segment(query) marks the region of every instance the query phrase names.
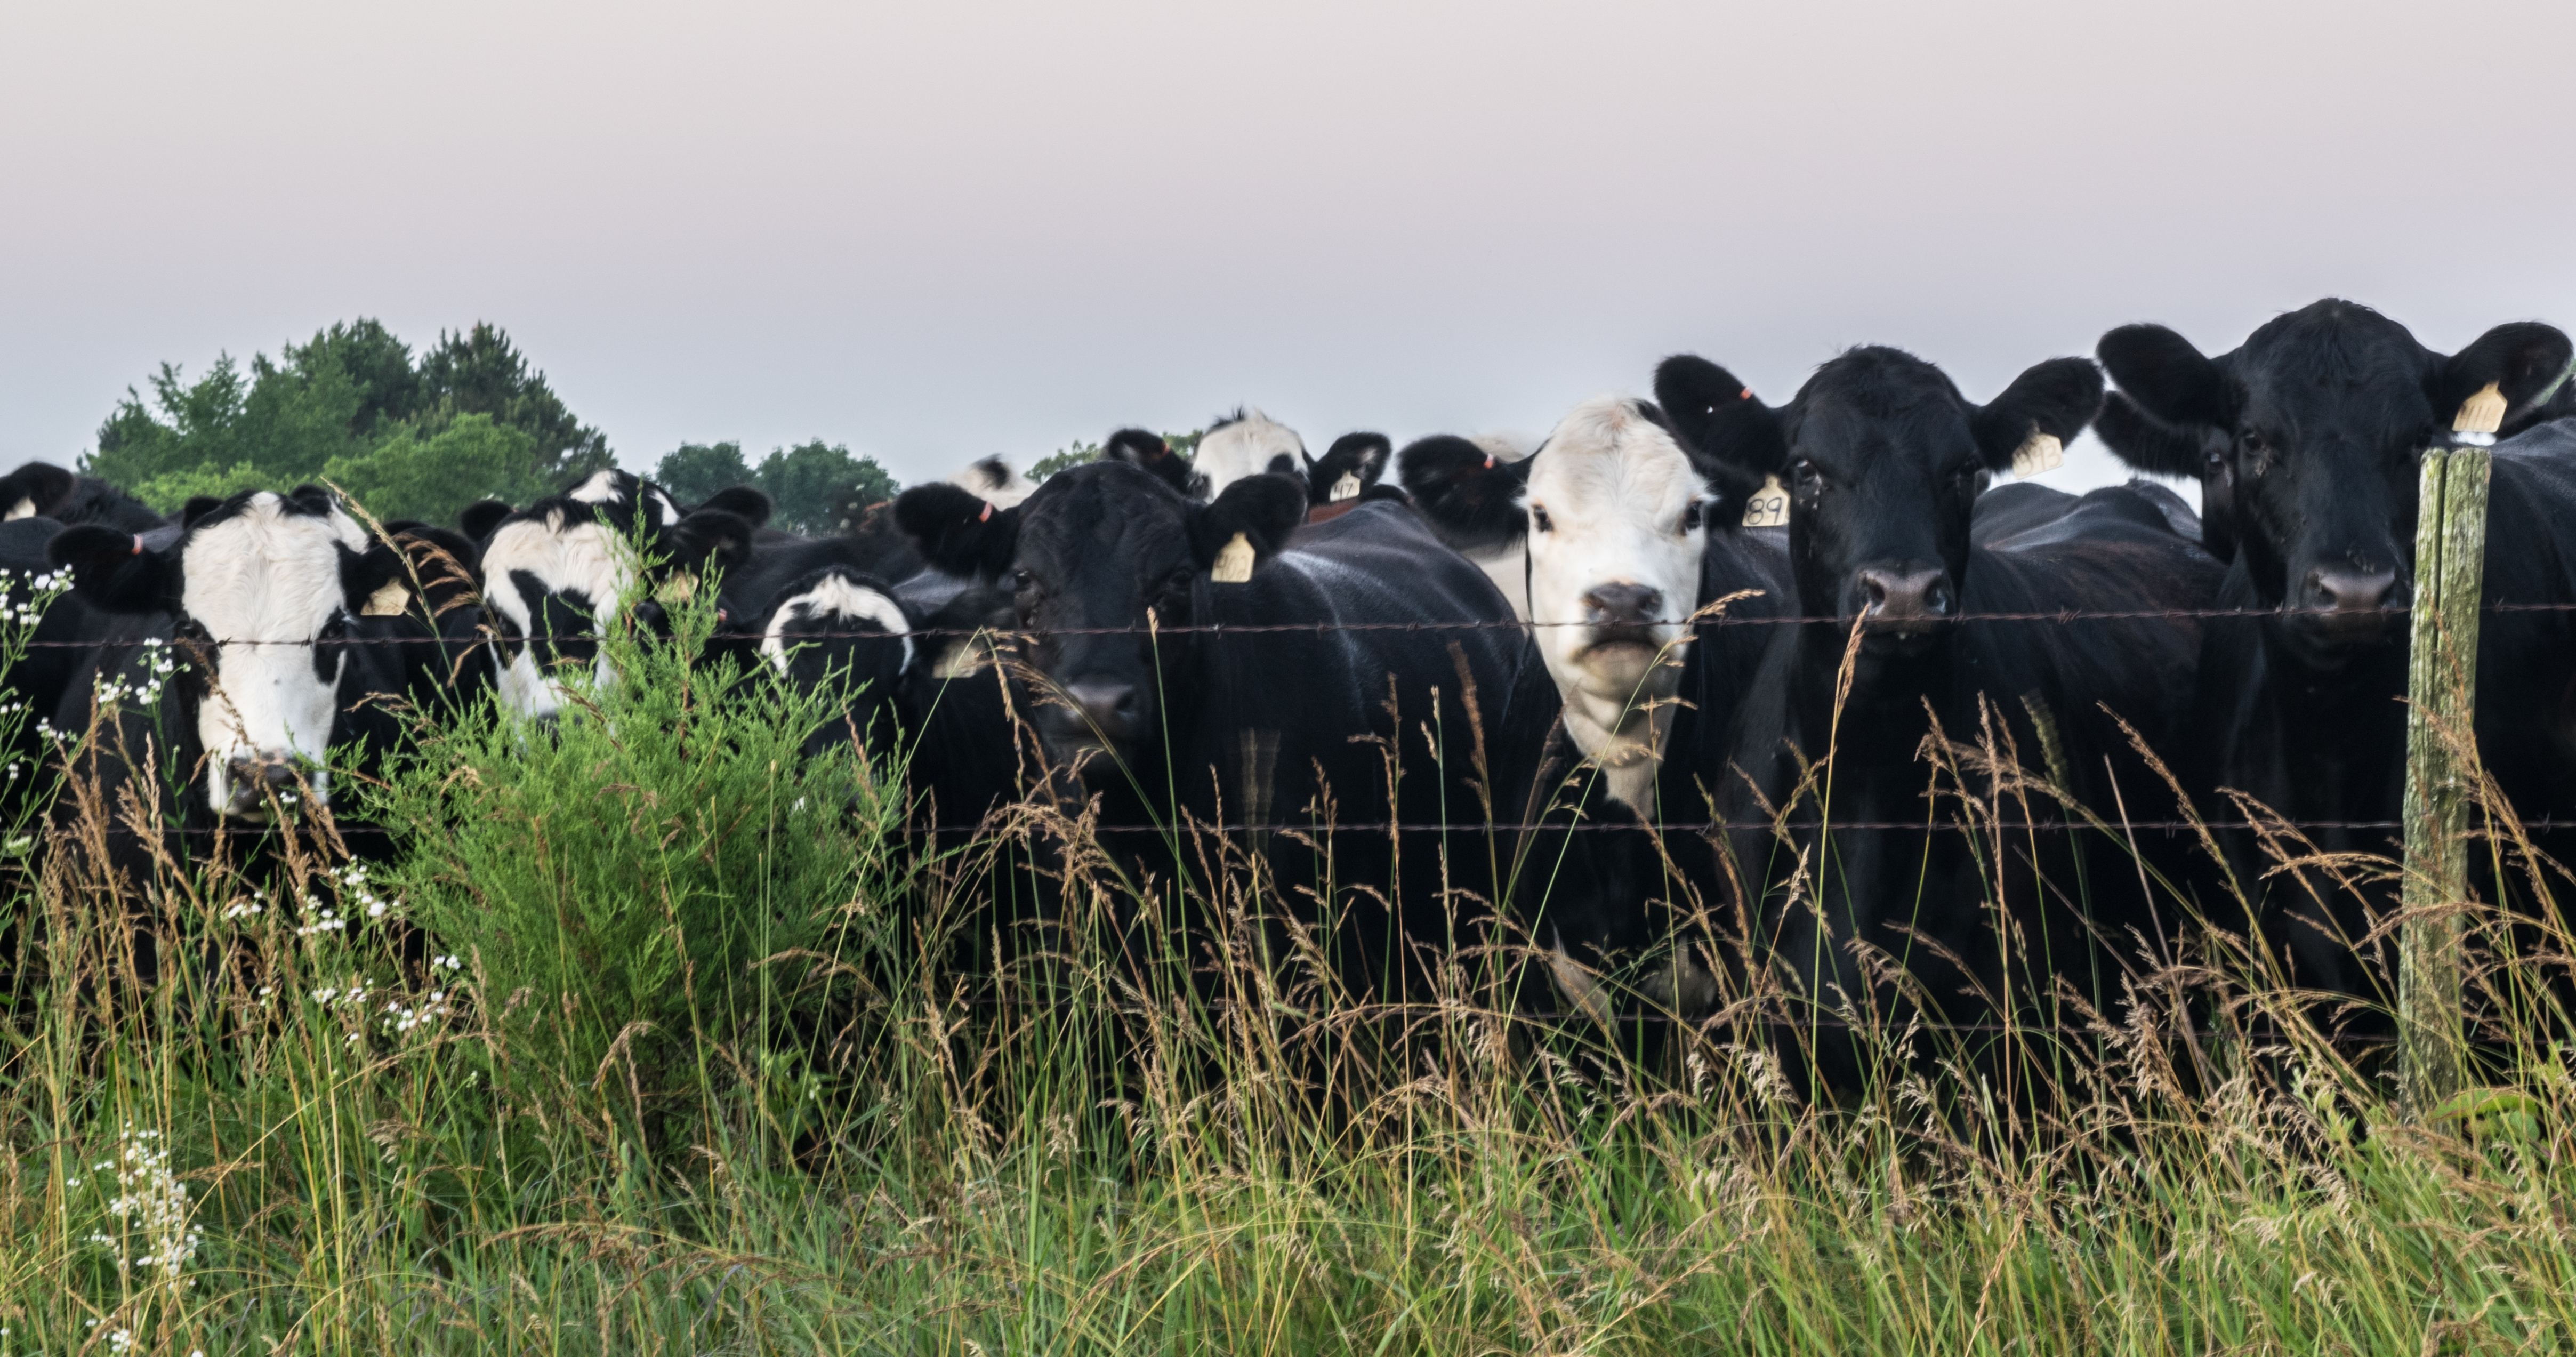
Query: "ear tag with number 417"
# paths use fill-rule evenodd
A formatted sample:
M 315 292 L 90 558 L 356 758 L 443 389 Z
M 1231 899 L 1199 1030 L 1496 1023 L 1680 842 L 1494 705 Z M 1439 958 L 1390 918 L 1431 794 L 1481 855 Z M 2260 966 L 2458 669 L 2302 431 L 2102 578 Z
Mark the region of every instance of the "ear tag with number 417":
M 2064 463 L 2063 444 L 2059 437 L 2035 430 L 2013 455 L 2012 470 L 2016 479 L 2026 479 L 2059 467 Z
M 1787 526 L 1789 514 L 1788 493 L 1776 475 L 1767 476 L 1761 488 L 1747 500 L 1741 523 L 1742 527 L 1776 527 Z

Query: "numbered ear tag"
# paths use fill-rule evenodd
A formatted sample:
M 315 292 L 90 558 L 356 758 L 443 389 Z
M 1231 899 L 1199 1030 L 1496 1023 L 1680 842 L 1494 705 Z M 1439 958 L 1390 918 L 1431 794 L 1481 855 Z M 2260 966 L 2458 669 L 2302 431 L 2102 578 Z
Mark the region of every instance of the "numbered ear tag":
M 1211 570 L 1210 579 L 1218 583 L 1245 583 L 1251 578 L 1256 554 L 1245 533 L 1236 533 L 1219 552 Z
M 1789 516 L 1788 494 L 1776 475 L 1766 477 L 1764 484 L 1747 502 L 1741 522 L 1742 527 L 1781 527 L 1787 525 Z
M 1354 472 L 1345 472 L 1329 489 L 1329 501 L 1336 502 L 1356 498 L 1362 493 L 1362 487 L 1358 475 Z
M 405 584 L 398 580 L 388 582 L 370 595 L 361 610 L 362 616 L 381 617 L 402 616 L 407 609 L 410 597 L 409 591 Z
M 698 580 L 694 574 L 682 573 L 669 576 L 656 590 L 654 596 L 656 601 L 668 606 L 686 602 L 693 596 Z
M 2507 402 L 2500 392 L 2500 384 L 2491 382 L 2468 398 L 2456 413 L 2453 432 L 2491 434 L 2499 430 L 2507 409 Z
M 2063 443 L 2059 438 L 2034 429 L 2031 435 L 2015 453 L 2012 460 L 2012 470 L 2016 479 L 2026 479 L 2059 467 L 2064 464 Z

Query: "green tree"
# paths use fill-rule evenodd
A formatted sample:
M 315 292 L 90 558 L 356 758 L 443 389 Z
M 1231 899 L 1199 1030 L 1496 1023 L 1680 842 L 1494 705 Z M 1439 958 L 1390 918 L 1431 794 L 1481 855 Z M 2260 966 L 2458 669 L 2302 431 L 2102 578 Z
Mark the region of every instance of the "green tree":
M 828 445 L 817 438 L 792 448 L 775 450 L 754 471 L 754 482 L 772 499 L 778 524 L 800 532 L 821 535 L 847 530 L 868 506 L 894 497 L 898 483 L 871 457 L 853 456 L 844 445 Z
M 333 460 L 323 469 L 322 477 L 346 492 L 382 521 L 410 519 L 437 523 L 451 522 L 464 507 L 482 498 L 496 498 L 520 505 L 554 492 L 554 486 L 538 477 L 535 436 L 526 430 L 498 423 L 489 414 L 460 415 L 438 432 L 426 435 L 405 424 L 369 452 Z
M 684 444 L 659 460 L 651 478 L 682 504 L 700 503 L 720 490 L 757 483 L 738 442 L 729 441 L 713 444 Z

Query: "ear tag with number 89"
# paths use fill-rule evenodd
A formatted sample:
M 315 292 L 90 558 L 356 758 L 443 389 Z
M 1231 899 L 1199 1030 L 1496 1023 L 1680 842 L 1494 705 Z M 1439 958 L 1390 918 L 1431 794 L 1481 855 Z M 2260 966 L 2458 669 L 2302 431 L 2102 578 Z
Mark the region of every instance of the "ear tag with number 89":
M 1788 493 L 1776 475 L 1766 477 L 1764 484 L 1747 502 L 1741 522 L 1742 527 L 1779 527 L 1788 524 L 1789 510 Z

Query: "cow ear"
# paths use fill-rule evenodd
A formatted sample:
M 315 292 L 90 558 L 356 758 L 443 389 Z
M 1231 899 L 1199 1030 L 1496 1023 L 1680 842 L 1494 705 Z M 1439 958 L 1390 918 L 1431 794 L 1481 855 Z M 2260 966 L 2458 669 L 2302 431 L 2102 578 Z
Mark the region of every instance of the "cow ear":
M 722 490 L 711 496 L 698 507 L 707 510 L 720 510 L 737 516 L 755 528 L 768 524 L 775 506 L 768 495 L 751 486 L 736 486 Z
M 2168 424 L 2151 417 L 2123 392 L 2110 392 L 2092 426 L 2096 434 L 2127 467 L 2148 474 L 2173 477 L 2203 478 L 2207 470 L 2202 430 Z
M 148 614 L 174 610 L 180 597 L 180 570 L 175 553 L 146 550 L 139 536 L 97 525 L 69 527 L 50 539 L 46 554 L 53 565 L 73 571 L 73 593 L 89 606 L 114 614 Z
M 410 573 L 428 595 L 433 616 L 472 602 L 481 585 L 480 553 L 474 542 L 459 531 L 425 524 L 400 524 L 387 527 L 397 545 L 410 560 Z
M 70 497 L 79 483 L 76 474 L 63 468 L 42 462 L 30 462 L 15 469 L 0 479 L 0 515 L 51 517 Z M 23 502 L 29 507 L 26 514 L 17 514 L 17 507 Z
M 458 516 L 458 527 L 469 538 L 479 541 L 487 539 L 500 522 L 514 512 L 513 506 L 503 501 L 486 499 L 467 506 Z
M 996 509 L 987 501 L 967 489 L 942 482 L 917 486 L 900 494 L 894 502 L 894 525 L 930 563 L 951 574 L 995 579 L 1009 569 L 1016 553 L 1020 508 Z
M 1490 546 L 1518 541 L 1526 532 L 1526 515 L 1519 502 L 1536 456 L 1507 462 L 1457 435 L 1434 435 L 1411 443 L 1396 456 L 1399 482 L 1432 526 L 1453 545 Z
M 300 511 L 318 516 L 329 514 L 336 505 L 336 497 L 326 488 L 315 484 L 307 483 L 298 485 L 281 498 Z
M 379 540 L 371 541 L 362 552 L 342 548 L 341 575 L 345 604 L 350 612 L 363 615 L 379 615 L 407 610 L 409 602 L 404 558 L 395 548 Z M 405 594 L 397 603 L 379 596 L 395 585 L 404 586 Z
M 1206 478 L 1198 472 L 1188 459 L 1172 451 L 1160 436 L 1144 429 L 1128 428 L 1114 431 L 1105 442 L 1100 453 L 1100 460 L 1129 462 L 1150 472 L 1186 498 L 1203 499 L 1207 489 Z
M 668 571 L 688 574 L 731 573 L 740 569 L 751 557 L 755 528 L 745 518 L 720 508 L 701 508 L 689 513 L 665 530 L 662 540 Z
M 188 497 L 179 513 L 182 527 L 190 526 L 222 506 L 223 500 L 215 496 L 200 495 Z
M 1295 528 L 1304 521 L 1308 508 L 1305 487 L 1293 477 L 1276 473 L 1256 473 L 1239 479 L 1225 488 L 1213 503 L 1192 512 L 1190 519 L 1191 544 L 1196 562 L 1220 582 L 1240 582 L 1282 548 Z M 1245 546 L 1253 553 L 1248 561 L 1240 558 Z
M 1392 457 L 1392 442 L 1383 434 L 1356 431 L 1336 439 L 1321 460 L 1308 458 L 1306 480 L 1310 502 L 1323 505 L 1337 500 L 1358 498 L 1379 481 Z
M 2014 466 L 2019 455 L 2036 454 L 2044 467 L 2058 464 L 2065 444 L 2072 441 L 2091 422 L 2103 403 L 2104 384 L 2099 367 L 2089 358 L 2062 358 L 2043 361 L 2022 373 L 2000 396 L 1977 411 L 1970 423 L 1985 464 L 1996 471 Z
M 1779 413 L 1755 397 L 1748 386 L 1725 369 L 1693 354 L 1672 355 L 1657 366 L 1654 387 L 1665 425 L 1687 446 L 1734 470 L 1760 478 L 1779 474 L 1786 461 L 1786 443 Z
M 2097 345 L 2097 356 L 2115 383 L 2148 414 L 2165 424 L 2230 428 L 2235 421 L 2236 403 L 2224 371 L 2176 332 L 2161 325 L 2141 324 L 2121 327 L 2106 333 Z
M 2531 412 L 2544 396 L 2550 395 L 2569 369 L 2572 353 L 2569 337 L 2554 326 L 2533 322 L 2517 322 L 2494 327 L 2444 363 L 2428 387 L 2438 425 L 2445 429 L 2465 427 L 2484 432 L 2496 432 L 2494 428 L 2480 428 L 2474 420 L 2464 427 L 2458 423 L 2463 406 L 2492 384 L 2506 405 L 2502 412 L 2490 412 L 2501 426 L 2510 426 Z

